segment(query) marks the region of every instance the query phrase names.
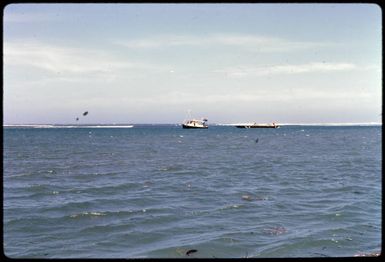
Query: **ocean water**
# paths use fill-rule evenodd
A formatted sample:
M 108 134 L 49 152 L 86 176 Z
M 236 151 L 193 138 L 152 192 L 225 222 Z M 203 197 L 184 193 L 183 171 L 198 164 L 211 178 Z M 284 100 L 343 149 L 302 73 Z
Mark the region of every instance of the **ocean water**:
M 361 253 L 381 252 L 382 160 L 380 126 L 283 126 L 278 129 L 239 129 L 228 126 L 211 126 L 206 130 L 187 130 L 175 125 L 136 125 L 132 128 L 21 128 L 3 127 L 3 246 L 5 255 L 12 258 L 232 258 L 255 257 L 259 258 L 306 257 L 351 257 Z M 191 248 L 197 251 L 186 255 Z

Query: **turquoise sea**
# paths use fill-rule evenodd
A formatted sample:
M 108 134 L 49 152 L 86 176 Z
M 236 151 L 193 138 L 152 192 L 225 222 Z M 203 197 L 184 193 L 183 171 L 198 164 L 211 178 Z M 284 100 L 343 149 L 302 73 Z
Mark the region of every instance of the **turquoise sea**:
M 381 126 L 283 126 L 277 129 L 239 129 L 229 126 L 211 126 L 206 130 L 185 130 L 179 125 L 135 125 L 131 128 L 47 126 L 3 127 L 3 247 L 5 255 L 11 258 L 234 258 L 253 257 L 257 258 L 308 257 L 349 257 L 381 251 L 382 168 Z

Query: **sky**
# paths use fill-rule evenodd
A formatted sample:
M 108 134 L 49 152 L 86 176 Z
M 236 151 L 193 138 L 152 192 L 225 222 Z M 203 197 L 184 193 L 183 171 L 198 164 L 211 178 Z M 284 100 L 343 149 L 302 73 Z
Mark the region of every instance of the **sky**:
M 182 123 L 187 117 L 208 118 L 209 123 L 243 123 L 247 122 L 268 123 L 382 123 L 382 14 L 379 6 L 372 4 L 196 4 L 9 4 L 3 11 L 3 124 L 44 124 Z M 84 111 L 90 112 L 87 116 L 81 116 Z

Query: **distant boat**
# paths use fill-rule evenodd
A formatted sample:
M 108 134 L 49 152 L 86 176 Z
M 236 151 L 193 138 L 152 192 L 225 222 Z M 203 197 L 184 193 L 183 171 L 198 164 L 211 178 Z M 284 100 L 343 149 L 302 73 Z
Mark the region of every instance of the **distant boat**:
M 207 129 L 208 127 L 209 126 L 205 123 L 209 120 L 205 119 L 200 120 L 194 119 L 189 120 L 185 121 L 182 125 L 183 128 L 188 129 L 196 128 Z
M 198 129 L 196 128 L 207 129 L 208 127 L 209 126 L 205 123 L 209 120 L 207 118 L 203 118 L 200 120 L 196 119 L 191 117 L 191 110 L 188 110 L 188 114 L 187 118 L 184 118 L 188 120 L 186 120 L 182 123 L 182 127 L 185 129 Z
M 270 124 L 261 124 L 254 123 L 250 124 L 244 124 L 234 125 L 238 128 L 279 128 L 279 126 L 278 125 L 274 123 Z

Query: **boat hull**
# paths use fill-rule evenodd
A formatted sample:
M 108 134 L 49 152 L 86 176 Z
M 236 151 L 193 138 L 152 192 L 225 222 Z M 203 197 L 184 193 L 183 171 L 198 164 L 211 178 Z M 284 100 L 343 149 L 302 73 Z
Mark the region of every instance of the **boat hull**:
M 206 129 L 209 127 L 207 126 L 194 126 L 182 124 L 182 127 L 185 129 Z

